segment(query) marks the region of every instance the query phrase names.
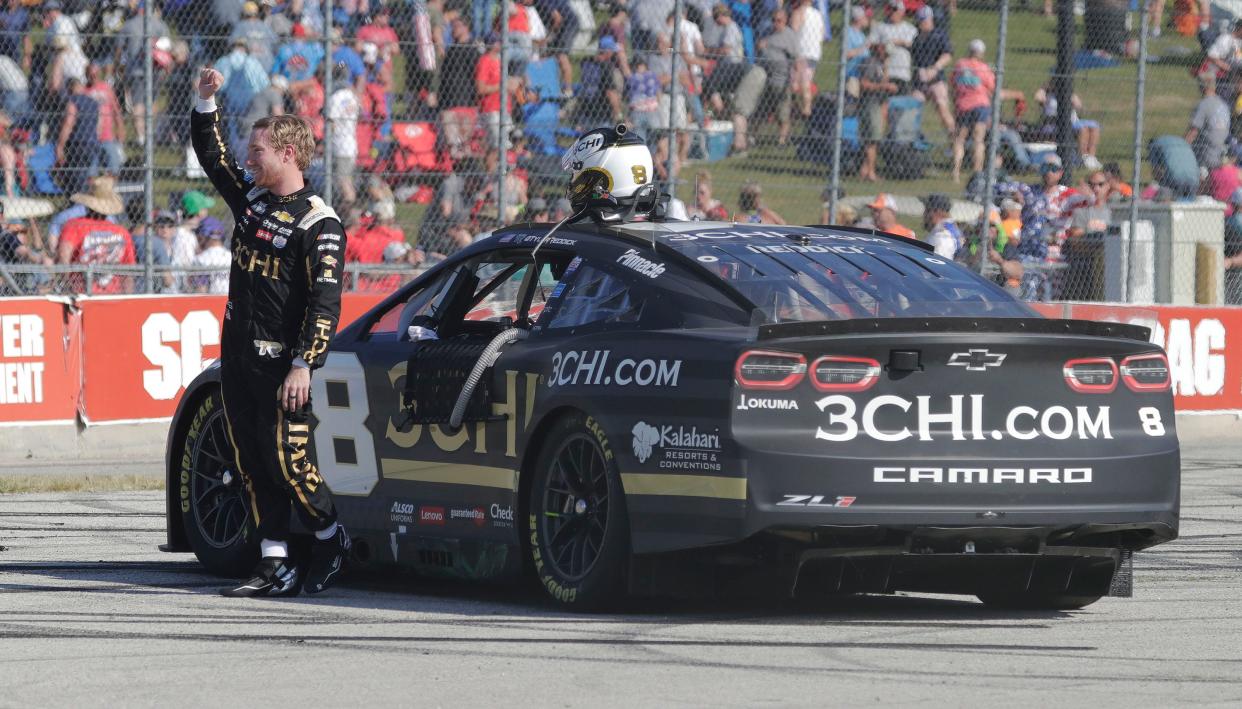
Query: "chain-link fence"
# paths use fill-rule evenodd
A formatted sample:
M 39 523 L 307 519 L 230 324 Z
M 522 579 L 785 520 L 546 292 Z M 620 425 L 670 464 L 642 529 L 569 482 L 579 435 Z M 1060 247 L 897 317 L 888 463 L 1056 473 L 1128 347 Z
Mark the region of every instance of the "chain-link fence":
M 1023 298 L 1242 303 L 1242 213 L 1242 174 L 1236 166 L 1242 33 L 1234 24 L 1242 2 L 1124 0 L 519 0 L 48 1 L 10 0 L 0 10 L 0 166 L 8 227 L 0 242 L 0 291 L 14 293 L 99 291 L 110 264 L 137 264 L 108 281 L 111 292 L 190 292 L 218 287 L 227 264 L 231 215 L 213 193 L 187 142 L 199 68 L 212 65 L 226 76 L 219 97 L 230 148 L 244 160 L 250 124 L 275 112 L 295 113 L 310 121 L 321 146 L 306 176 L 347 223 L 350 263 L 394 270 L 379 277 L 355 278 L 352 288 L 382 289 L 505 222 L 559 220 L 570 213 L 558 158 L 573 136 L 589 128 L 625 121 L 652 146 L 658 180 L 675 194 L 674 216 L 767 223 L 831 223 L 867 226 L 929 240 L 940 254 L 978 269 Z

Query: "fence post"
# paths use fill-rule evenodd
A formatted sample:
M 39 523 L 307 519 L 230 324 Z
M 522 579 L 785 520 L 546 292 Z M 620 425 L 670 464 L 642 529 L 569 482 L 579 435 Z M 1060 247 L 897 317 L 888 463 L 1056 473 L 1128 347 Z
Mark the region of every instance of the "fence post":
M 1143 126 L 1145 95 L 1145 85 L 1150 15 L 1148 1 L 1140 2 L 1141 24 L 1137 73 L 1137 87 L 1134 116 L 1132 191 L 1129 214 L 1129 235 L 1126 258 L 1125 278 L 1122 287 L 1122 299 L 1126 302 L 1132 302 L 1131 291 L 1137 236 L 1138 208 L 1141 186 L 1141 167 L 1143 140 Z
M 1075 38 L 1074 0 L 1057 0 L 1057 32 L 1056 49 L 1057 55 L 1053 86 L 1058 106 L 1056 122 L 1056 133 L 1057 151 L 1063 163 L 1063 172 L 1062 185 L 1071 183 L 1077 152 L 1076 137 L 1072 126 Z
M 842 137 L 843 133 L 842 126 L 844 118 L 844 103 L 846 90 L 847 70 L 846 66 L 847 58 L 846 40 L 852 8 L 852 0 L 844 0 L 840 41 L 837 94 L 836 98 L 832 164 L 829 188 L 829 221 L 835 224 L 838 220 L 838 197 L 840 178 Z M 825 26 L 830 25 L 830 19 L 825 17 Z
M 325 49 L 324 108 L 325 127 L 323 145 L 324 185 L 324 199 L 327 204 L 333 204 L 334 194 L 334 171 L 332 151 L 332 139 L 335 128 L 335 117 L 332 110 L 333 76 L 335 66 L 332 56 L 332 43 L 331 39 L 333 4 L 332 0 L 323 0 L 324 24 L 323 40 Z
M 500 102 L 497 141 L 498 145 L 497 182 L 497 223 L 503 225 L 505 221 L 506 196 L 505 191 L 505 180 L 507 173 L 507 135 L 509 118 L 508 113 L 509 104 L 507 93 L 507 86 L 509 78 L 508 53 L 510 0 L 501 0 L 500 63 L 501 74 L 499 90 Z
M 681 52 L 680 47 L 681 38 L 680 27 L 682 20 L 683 0 L 675 0 L 674 9 L 674 23 L 672 36 L 671 59 L 670 104 L 668 114 L 668 152 L 666 158 L 666 169 L 668 193 L 671 201 L 676 195 L 676 181 L 674 177 L 674 167 L 678 148 L 676 141 L 675 111 L 679 85 L 678 60 Z M 650 135 L 643 138 L 650 139 Z
M 144 154 L 144 259 L 145 289 L 147 293 L 154 293 L 153 243 L 154 233 L 152 216 L 154 209 L 154 125 L 155 117 L 153 107 L 154 102 L 153 89 L 153 52 L 150 25 L 151 4 L 144 4 L 142 11 L 142 28 L 144 63 L 144 133 L 142 141 Z M 122 116 L 118 116 L 116 120 L 124 120 Z
M 1004 85 L 1005 57 L 1007 42 L 1007 28 L 1009 9 L 1009 0 L 1001 0 L 1000 7 L 997 42 L 997 54 L 995 74 L 995 84 L 992 99 L 988 150 L 985 166 L 986 174 L 984 191 L 980 199 L 982 211 L 979 224 L 981 253 L 978 262 L 978 270 L 982 273 L 988 261 L 990 245 L 989 219 L 996 177 L 995 160 L 998 149 L 1000 114 L 1003 107 L 1002 94 Z

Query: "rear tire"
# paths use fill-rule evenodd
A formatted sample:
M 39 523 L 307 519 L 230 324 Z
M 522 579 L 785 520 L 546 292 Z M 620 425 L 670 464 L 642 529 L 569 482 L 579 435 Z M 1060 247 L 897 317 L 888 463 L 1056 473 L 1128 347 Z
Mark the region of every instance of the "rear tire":
M 575 414 L 562 419 L 549 431 L 538 457 L 528 500 L 528 528 L 531 559 L 538 580 L 551 597 L 564 607 L 582 611 L 599 610 L 615 606 L 625 595 L 630 551 L 628 517 L 618 469 L 605 433 L 597 421 L 583 414 Z
M 1061 594 L 1042 592 L 1016 592 L 1014 593 L 991 593 L 978 595 L 979 600 L 987 606 L 999 609 L 1016 610 L 1077 610 L 1090 605 L 1099 600 L 1102 596 Z
M 212 389 L 186 412 L 190 419 L 174 440 L 174 459 L 179 467 L 179 476 L 181 516 L 188 543 L 200 562 L 211 572 L 225 577 L 240 578 L 249 574 L 259 560 L 258 541 L 255 537 L 249 497 L 236 467 L 234 450 L 228 435 L 222 396 L 219 389 Z

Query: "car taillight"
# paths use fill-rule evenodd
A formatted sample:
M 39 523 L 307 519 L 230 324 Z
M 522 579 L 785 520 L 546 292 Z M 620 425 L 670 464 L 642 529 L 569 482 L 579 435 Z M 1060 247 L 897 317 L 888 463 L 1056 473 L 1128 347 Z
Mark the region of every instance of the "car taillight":
M 1123 380 L 1130 389 L 1137 392 L 1162 391 L 1170 387 L 1171 381 L 1169 364 L 1166 355 L 1159 353 L 1131 356 L 1122 360 L 1120 367 L 1120 373 Z
M 739 358 L 735 366 L 735 378 L 743 387 L 751 389 L 784 390 L 790 389 L 797 385 L 804 377 L 807 369 L 805 356 L 800 354 L 756 350 L 743 353 Z
M 1115 390 L 1117 384 L 1118 374 L 1117 366 L 1114 361 L 1108 358 L 1087 358 L 1067 361 L 1064 365 L 1063 370 L 1065 381 L 1073 391 L 1081 393 L 1109 393 Z
M 876 359 L 867 358 L 836 356 L 822 356 L 814 361 L 811 367 L 811 380 L 814 387 L 820 391 L 862 391 L 872 386 L 878 379 L 882 370 L 880 363 Z

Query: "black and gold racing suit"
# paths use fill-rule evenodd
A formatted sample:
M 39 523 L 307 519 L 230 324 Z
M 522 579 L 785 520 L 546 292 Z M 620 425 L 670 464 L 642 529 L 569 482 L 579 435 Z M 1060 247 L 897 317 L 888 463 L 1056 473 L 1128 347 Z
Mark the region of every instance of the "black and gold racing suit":
M 221 380 L 228 428 L 235 452 L 235 464 L 248 490 L 258 538 L 286 542 L 290 527 L 290 504 L 311 531 L 326 529 L 336 520 L 331 494 L 316 468 L 310 429 L 310 401 L 299 411 L 285 412 L 277 394 L 292 366 L 305 366 L 313 370 L 322 365 L 338 323 L 346 237 L 336 213 L 308 188 L 281 197 L 254 186 L 227 147 L 219 110 L 200 112 L 196 107 L 191 116 L 192 143 L 202 167 L 231 210 L 236 223 L 232 236 L 229 293 L 222 330 Z

